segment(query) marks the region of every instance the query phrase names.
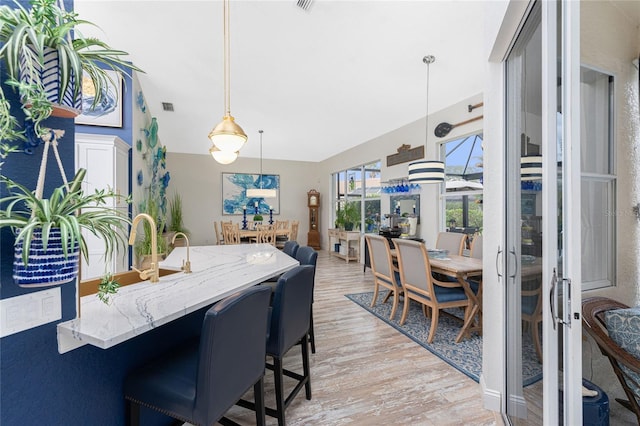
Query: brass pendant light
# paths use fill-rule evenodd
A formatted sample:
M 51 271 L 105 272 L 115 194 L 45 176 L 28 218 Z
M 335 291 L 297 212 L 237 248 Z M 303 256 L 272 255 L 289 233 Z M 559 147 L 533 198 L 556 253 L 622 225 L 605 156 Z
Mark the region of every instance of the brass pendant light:
M 229 0 L 224 0 L 223 5 L 224 21 L 224 92 L 225 114 L 222 121 L 214 127 L 208 136 L 214 145 L 211 147 L 210 152 L 215 160 L 224 164 L 228 164 L 234 161 L 237 156 L 239 151 L 247 140 L 247 136 L 239 125 L 235 121 L 230 111 L 230 81 L 229 36 Z M 218 159 L 223 157 L 229 162 L 223 162 Z M 225 152 L 225 155 L 219 154 L 214 154 L 220 151 Z M 235 154 L 235 159 L 228 161 Z

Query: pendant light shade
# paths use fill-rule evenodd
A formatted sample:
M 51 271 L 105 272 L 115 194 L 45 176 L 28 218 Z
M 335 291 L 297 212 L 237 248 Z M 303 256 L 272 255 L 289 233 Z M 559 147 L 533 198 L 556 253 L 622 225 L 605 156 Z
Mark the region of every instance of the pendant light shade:
M 215 145 L 210 148 L 209 152 L 216 161 L 221 164 L 231 164 L 236 160 L 238 156 L 238 152 L 231 151 L 221 150 Z
M 445 175 L 445 166 L 443 162 L 439 161 L 424 160 L 410 163 L 408 169 L 409 181 L 412 183 L 418 183 L 422 184 L 427 183 L 440 183 L 444 181 Z
M 208 136 L 212 143 L 221 151 L 226 153 L 225 155 L 218 153 L 211 147 L 210 152 L 215 160 L 224 164 L 232 163 L 238 157 L 238 152 L 248 139 L 244 131 L 235 121 L 230 111 L 230 76 L 229 33 L 229 0 L 224 0 L 223 4 L 224 26 L 224 102 L 225 114 L 222 121 L 214 127 Z M 223 162 L 219 160 L 228 161 Z
M 229 115 L 225 115 L 222 122 L 215 126 L 213 130 L 209 134 L 209 139 L 213 142 L 215 146 L 224 151 L 237 152 L 244 144 L 247 140 L 247 137 L 242 128 L 235 122 L 234 117 Z
M 421 184 L 440 183 L 445 181 L 445 169 L 443 161 L 429 160 L 419 160 L 421 161 L 410 162 L 408 168 L 408 178 L 410 183 L 415 184 Z M 428 149 L 429 117 L 429 68 L 431 63 L 435 62 L 435 57 L 431 55 L 423 56 L 423 61 L 427 66 L 426 112 L 425 139 L 425 153 Z
M 269 188 L 263 188 L 262 160 L 262 140 L 263 130 L 259 130 L 260 136 L 260 169 L 259 182 L 260 188 L 251 188 L 247 189 L 246 193 L 247 197 L 254 198 L 276 198 L 277 194 L 275 189 Z
M 542 155 L 526 155 L 521 157 L 521 180 L 538 180 L 542 178 Z

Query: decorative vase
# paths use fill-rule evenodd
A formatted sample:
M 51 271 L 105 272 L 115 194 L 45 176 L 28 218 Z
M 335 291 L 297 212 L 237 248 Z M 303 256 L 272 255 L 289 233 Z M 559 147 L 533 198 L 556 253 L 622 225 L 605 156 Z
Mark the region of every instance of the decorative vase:
M 54 104 L 53 107 L 52 117 L 73 118 L 80 114 L 82 107 L 82 94 L 80 90 L 74 95 L 74 88 L 78 85 L 77 80 L 79 78 L 71 73 L 67 87 L 64 93 L 60 94 L 61 87 L 58 51 L 49 47 L 45 47 L 44 64 L 42 67 L 36 62 L 28 63 L 23 56 L 20 62 L 20 78 L 22 83 L 39 85 L 43 88 L 48 100 Z M 34 49 L 29 45 L 29 49 L 35 54 Z
M 73 249 L 65 258 L 61 236 L 59 228 L 51 228 L 46 251 L 43 246 L 41 230 L 34 231 L 28 256 L 28 265 L 24 264 L 22 259 L 23 249 L 23 241 L 18 242 L 15 247 L 13 269 L 14 282 L 21 287 L 41 287 L 59 285 L 73 280 L 78 276 L 79 254 L 79 245 L 77 240 Z

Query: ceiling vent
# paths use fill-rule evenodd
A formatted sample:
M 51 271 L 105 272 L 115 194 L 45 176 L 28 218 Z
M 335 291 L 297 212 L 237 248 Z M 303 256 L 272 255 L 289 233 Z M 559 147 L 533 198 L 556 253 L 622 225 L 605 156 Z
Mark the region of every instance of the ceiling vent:
M 308 11 L 311 5 L 313 0 L 297 0 L 297 6 L 306 11 Z
M 162 102 L 162 107 L 164 111 L 174 112 L 174 107 L 172 103 L 166 102 Z

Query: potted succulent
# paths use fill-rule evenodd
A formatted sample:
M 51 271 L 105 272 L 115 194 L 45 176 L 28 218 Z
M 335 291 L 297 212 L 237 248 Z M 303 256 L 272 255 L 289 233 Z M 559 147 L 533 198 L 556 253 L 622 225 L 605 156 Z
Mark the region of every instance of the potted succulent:
M 16 235 L 14 258 L 14 280 L 19 286 L 28 287 L 60 284 L 74 279 L 78 272 L 78 261 L 81 253 L 88 262 L 88 249 L 81 231 L 89 231 L 105 243 L 105 255 L 108 259 L 119 247 L 126 247 L 129 218 L 119 210 L 107 206 L 108 201 L 121 196 L 112 191 L 101 190 L 86 194 L 82 189 L 82 182 L 86 174 L 86 169 L 80 169 L 68 184 L 55 188 L 50 197 L 46 199 L 39 198 L 36 193 L 6 177 L 0 175 L 0 180 L 7 188 L 9 195 L 0 200 L 0 227 L 11 227 Z
M 74 117 L 80 113 L 83 77 L 92 83 L 95 93 L 92 106 L 98 105 L 107 91 L 109 82 L 113 84 L 105 69 L 125 72 L 141 70 L 123 59 L 128 55 L 125 51 L 113 49 L 101 40 L 83 36 L 78 26 L 95 24 L 78 18 L 76 12 L 64 10 L 62 0 L 30 0 L 31 8 L 27 9 L 17 2 L 12 6 L 4 5 L 0 7 L 0 58 L 5 62 L 8 79 L 7 83 L 19 92 L 26 117 L 32 119 L 38 134 L 40 122 L 52 115 L 62 117 Z M 21 137 L 21 132 L 16 130 L 18 124 L 8 109 L 0 106 L 0 128 L 3 132 L 3 139 Z M 41 79 L 41 75 L 52 75 L 58 75 L 58 79 Z M 1 99 L 6 100 L 0 88 Z

